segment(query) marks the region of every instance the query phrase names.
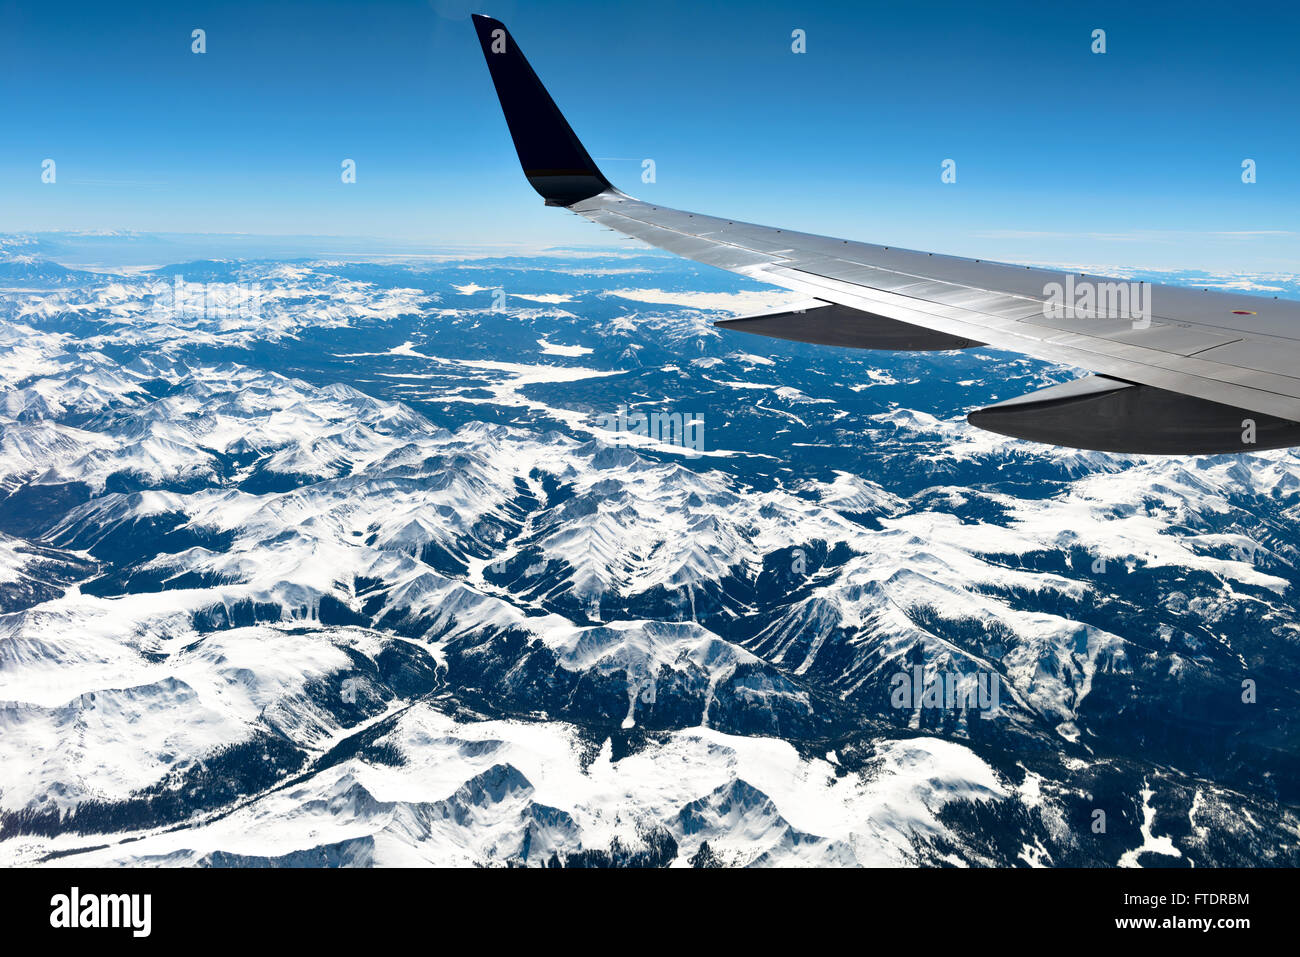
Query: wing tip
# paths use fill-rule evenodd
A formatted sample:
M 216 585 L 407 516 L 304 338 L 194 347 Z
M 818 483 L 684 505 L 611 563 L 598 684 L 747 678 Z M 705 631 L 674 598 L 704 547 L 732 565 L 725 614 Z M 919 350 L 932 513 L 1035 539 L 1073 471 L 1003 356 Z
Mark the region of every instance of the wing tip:
M 568 123 L 505 25 L 500 20 L 483 14 L 471 14 L 473 23 L 525 176 L 548 205 L 568 207 L 612 188 Z

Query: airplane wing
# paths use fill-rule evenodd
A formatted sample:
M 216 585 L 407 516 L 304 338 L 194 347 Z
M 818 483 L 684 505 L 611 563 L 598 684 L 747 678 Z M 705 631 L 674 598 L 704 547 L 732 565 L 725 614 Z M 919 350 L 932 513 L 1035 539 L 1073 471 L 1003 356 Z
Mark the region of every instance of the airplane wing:
M 1122 452 L 1185 454 L 1252 451 L 1300 445 L 1300 302 L 1054 271 L 836 239 L 673 209 L 633 198 L 614 188 L 596 167 L 502 22 L 475 14 L 474 22 L 524 173 L 548 205 L 562 206 L 593 222 L 684 257 L 792 290 L 808 297 L 797 308 L 774 314 L 719 321 L 720 328 L 819 344 L 862 348 L 946 350 L 986 345 L 1088 370 L 1094 375 L 969 413 L 970 424 L 1006 435 L 1064 446 Z

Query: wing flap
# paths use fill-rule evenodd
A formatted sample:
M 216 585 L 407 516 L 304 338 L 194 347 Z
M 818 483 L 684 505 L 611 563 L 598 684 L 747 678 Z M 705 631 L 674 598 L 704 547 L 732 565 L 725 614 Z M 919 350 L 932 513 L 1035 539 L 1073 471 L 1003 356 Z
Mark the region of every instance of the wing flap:
M 1103 376 L 1088 376 L 972 412 L 968 416 L 969 423 L 985 430 L 1027 440 L 1109 452 L 1160 454 L 1214 454 L 1282 448 L 1300 444 L 1300 423 L 1149 386 L 1123 382 Z
M 813 300 L 794 309 L 773 313 L 752 315 L 717 321 L 714 325 L 725 330 L 751 333 L 779 339 L 822 345 L 869 349 L 904 351 L 942 351 L 975 347 L 983 343 L 950 335 L 834 303 Z

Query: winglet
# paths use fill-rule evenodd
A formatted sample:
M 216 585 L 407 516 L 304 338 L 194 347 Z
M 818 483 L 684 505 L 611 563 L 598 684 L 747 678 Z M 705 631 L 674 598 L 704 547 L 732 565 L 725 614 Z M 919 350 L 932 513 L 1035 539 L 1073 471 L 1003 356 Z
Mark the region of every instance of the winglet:
M 492 18 L 475 13 L 473 22 L 524 172 L 530 183 L 549 205 L 569 206 L 612 187 L 595 165 L 503 24 Z

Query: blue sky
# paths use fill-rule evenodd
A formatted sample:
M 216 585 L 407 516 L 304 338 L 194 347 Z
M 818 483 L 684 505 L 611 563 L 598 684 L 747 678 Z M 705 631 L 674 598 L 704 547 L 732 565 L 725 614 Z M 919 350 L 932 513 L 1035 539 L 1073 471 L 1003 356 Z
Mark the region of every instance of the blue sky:
M 609 237 L 580 219 L 543 207 L 521 174 L 467 15 L 482 11 L 503 19 L 608 177 L 633 195 L 680 207 L 837 236 L 992 258 L 1244 270 L 1294 270 L 1300 262 L 1299 12 L 1287 5 L 1074 3 L 717 3 L 329 2 L 265 3 L 0 3 L 0 65 L 7 116 L 0 151 L 0 231 L 87 229 L 353 236 L 445 246 L 602 243 Z M 191 53 L 192 29 L 207 30 L 207 54 Z M 655 159 L 657 182 L 640 182 L 641 158 Z M 344 158 L 357 161 L 357 183 L 339 182 Z M 1258 183 L 1240 182 L 1244 158 L 1257 161 Z M 1106 29 L 1107 53 L 1089 51 L 1094 28 Z M 789 50 L 794 28 L 807 32 L 807 54 Z M 957 162 L 957 183 L 940 183 L 941 162 Z M 57 183 L 41 184 L 41 162 L 57 162 Z

